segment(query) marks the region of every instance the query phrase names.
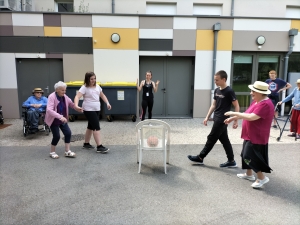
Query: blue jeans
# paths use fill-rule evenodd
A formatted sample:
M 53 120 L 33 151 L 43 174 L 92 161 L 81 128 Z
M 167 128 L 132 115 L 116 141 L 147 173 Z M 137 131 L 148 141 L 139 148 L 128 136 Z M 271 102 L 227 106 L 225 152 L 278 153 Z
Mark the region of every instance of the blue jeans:
M 67 123 L 62 123 L 64 124 L 56 125 L 51 125 L 50 128 L 52 132 L 53 136 L 53 138 L 51 144 L 51 145 L 56 146 L 59 141 L 60 137 L 60 134 L 59 129 L 61 130 L 64 135 L 65 139 L 65 143 L 70 143 L 71 137 L 71 131 Z

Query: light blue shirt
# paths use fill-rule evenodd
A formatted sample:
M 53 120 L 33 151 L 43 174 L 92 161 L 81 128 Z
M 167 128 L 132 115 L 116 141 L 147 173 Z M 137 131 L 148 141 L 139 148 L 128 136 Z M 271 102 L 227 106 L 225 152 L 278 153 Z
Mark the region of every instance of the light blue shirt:
M 46 109 L 48 99 L 46 97 L 42 96 L 40 97 L 42 98 L 38 99 L 34 96 L 30 96 L 23 104 L 22 106 L 24 106 L 28 108 L 30 109 L 28 110 L 32 110 L 45 111 Z M 41 104 L 43 105 L 39 108 L 34 108 L 34 107 L 30 105 L 33 104 Z
M 283 103 L 289 101 L 293 98 L 294 98 L 294 100 L 293 105 L 295 106 L 296 104 L 300 104 L 300 91 L 298 87 L 296 87 L 293 91 L 293 92 L 289 94 L 286 98 L 282 100 Z M 296 110 L 300 110 L 300 106 L 296 107 L 293 108 Z

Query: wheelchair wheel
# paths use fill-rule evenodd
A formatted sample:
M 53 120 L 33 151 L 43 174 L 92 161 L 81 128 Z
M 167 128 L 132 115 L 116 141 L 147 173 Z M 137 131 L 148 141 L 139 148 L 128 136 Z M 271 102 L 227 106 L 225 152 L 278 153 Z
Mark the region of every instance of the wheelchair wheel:
M 29 129 L 26 123 L 26 121 L 24 121 L 23 128 L 23 134 L 25 138 L 29 133 Z

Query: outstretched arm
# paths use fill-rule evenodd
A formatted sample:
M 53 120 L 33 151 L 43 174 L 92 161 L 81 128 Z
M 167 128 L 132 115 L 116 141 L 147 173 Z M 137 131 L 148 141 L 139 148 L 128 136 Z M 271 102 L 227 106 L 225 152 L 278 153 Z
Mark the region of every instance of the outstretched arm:
M 157 79 L 156 83 L 152 82 L 153 84 L 154 93 L 155 92 L 157 92 L 158 88 L 158 84 L 161 82 L 158 80 Z
M 233 105 L 235 109 L 235 112 L 239 112 L 240 111 L 240 107 L 239 106 L 238 100 L 236 100 L 232 102 Z M 238 126 L 238 120 L 236 120 L 238 119 L 234 120 L 233 127 L 235 130 Z
M 141 81 L 140 85 L 138 85 L 138 78 L 137 80 L 137 84 L 136 82 L 138 91 L 141 91 L 145 81 L 143 81 L 145 80 Z

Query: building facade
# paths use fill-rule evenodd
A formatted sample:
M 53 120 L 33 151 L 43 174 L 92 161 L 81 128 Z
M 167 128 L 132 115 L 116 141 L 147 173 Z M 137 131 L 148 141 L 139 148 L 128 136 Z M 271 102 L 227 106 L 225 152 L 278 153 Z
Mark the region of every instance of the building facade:
M 268 76 L 268 71 L 274 69 L 278 72 L 278 76 L 287 80 L 299 77 L 300 67 L 300 15 L 300 2 L 295 0 L 279 1 L 230 1 L 189 1 L 164 1 L 159 4 L 155 1 L 124 0 L 108 1 L 110 0 L 58 1 L 41 0 L 33 2 L 35 11 L 0 11 L 0 100 L 5 118 L 20 118 L 20 107 L 25 98 L 29 96 L 33 87 L 42 87 L 47 94 L 53 91 L 53 84 L 60 80 L 66 82 L 83 80 L 86 71 L 94 71 L 101 83 L 118 81 L 131 82 L 144 79 L 146 71 L 151 70 L 153 74 L 153 81 L 160 80 L 159 89 L 154 98 L 155 102 L 153 112 L 155 118 L 188 118 L 205 117 L 211 103 L 211 95 L 214 88 L 213 75 L 215 71 L 224 70 L 229 74 L 228 83 L 235 90 L 242 109 L 248 106 L 250 102 L 248 84 L 258 80 L 264 81 Z M 67 4 L 63 2 L 71 2 L 75 12 L 55 12 L 57 4 Z M 288 57 L 288 67 L 284 66 L 289 49 L 291 53 Z M 114 43 L 114 36 L 119 36 L 120 40 Z M 138 98 L 137 103 L 137 116 L 140 106 Z M 258 2 L 262 7 L 256 9 Z

